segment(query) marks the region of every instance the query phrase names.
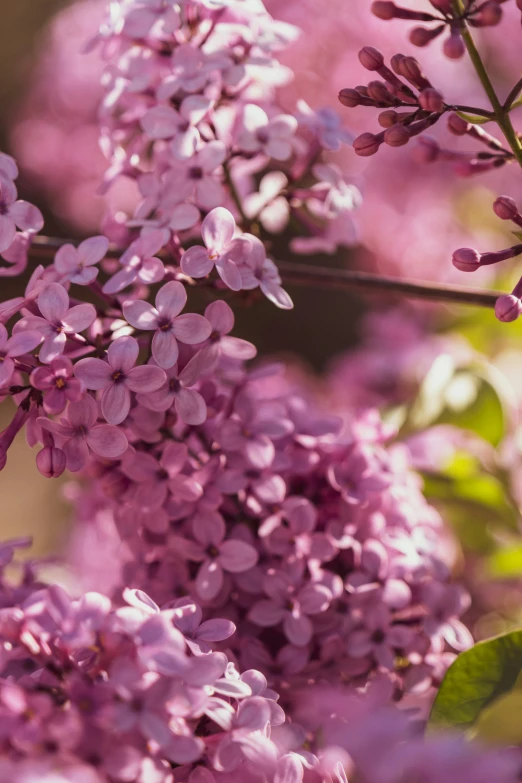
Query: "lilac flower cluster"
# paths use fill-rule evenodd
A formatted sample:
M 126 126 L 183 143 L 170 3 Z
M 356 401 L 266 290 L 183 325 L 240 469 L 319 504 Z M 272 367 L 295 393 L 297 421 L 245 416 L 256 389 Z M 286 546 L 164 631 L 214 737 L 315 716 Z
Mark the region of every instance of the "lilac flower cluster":
M 39 209 L 33 205 L 17 198 L 17 190 L 15 182 L 18 176 L 18 167 L 12 157 L 0 152 L 0 257 L 10 265 L 0 268 L 0 276 L 12 276 L 21 273 L 26 267 L 28 249 L 33 235 L 42 229 L 44 223 L 42 215 Z

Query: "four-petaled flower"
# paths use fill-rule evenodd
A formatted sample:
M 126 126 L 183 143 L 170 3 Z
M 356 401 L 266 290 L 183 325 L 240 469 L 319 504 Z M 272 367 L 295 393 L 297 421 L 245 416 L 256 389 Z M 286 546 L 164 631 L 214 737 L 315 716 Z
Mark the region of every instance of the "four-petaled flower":
M 187 295 L 185 287 L 177 281 L 172 281 L 165 284 L 157 293 L 154 307 L 144 300 L 135 300 L 127 302 L 123 305 L 123 313 L 128 322 L 137 329 L 155 331 L 152 341 L 152 355 L 159 366 L 166 369 L 171 368 L 178 360 L 179 351 L 177 340 L 186 344 L 198 344 L 210 336 L 212 327 L 206 318 L 197 314 L 190 314 L 179 315 L 187 302 Z
M 64 245 L 57 251 L 54 262 L 54 266 L 64 280 L 80 285 L 87 285 L 94 281 L 100 271 L 94 266 L 106 256 L 109 245 L 108 239 L 103 236 L 96 236 L 83 241 L 77 248 L 70 244 Z
M 181 103 L 179 111 L 168 105 L 158 105 L 150 109 L 141 120 L 142 127 L 151 139 L 172 139 L 170 147 L 175 157 L 180 160 L 191 158 L 194 154 L 200 141 L 200 135 L 196 126 L 201 122 L 212 106 L 213 101 L 201 95 L 189 95 Z
M 164 371 L 159 367 L 152 365 L 135 366 L 139 352 L 138 342 L 132 337 L 127 336 L 116 339 L 109 347 L 107 353 L 107 361 L 95 358 L 82 359 L 75 366 L 75 373 L 88 389 L 104 391 L 101 400 L 102 414 L 109 423 L 116 424 L 123 422 L 129 413 L 131 402 L 131 391 L 146 394 L 159 389 L 166 379 Z
M 212 330 L 207 344 L 201 351 L 200 358 L 207 370 L 216 367 L 222 355 L 240 361 L 246 361 L 255 357 L 257 353 L 255 346 L 251 343 L 240 338 L 233 337 L 229 335 L 234 325 L 234 313 L 227 303 L 222 300 L 216 300 L 208 305 L 205 310 L 205 317 L 211 325 Z
M 43 417 L 38 417 L 38 422 L 41 427 L 59 438 L 62 443 L 61 447 L 66 455 L 68 469 L 73 472 L 79 471 L 85 467 L 90 451 L 104 458 L 115 459 L 121 456 L 127 449 L 128 443 L 124 433 L 116 427 L 108 424 L 97 424 L 98 408 L 96 401 L 88 394 L 83 400 L 69 403 L 66 417 L 62 417 L 61 422 L 55 422 Z
M 30 380 L 33 387 L 44 392 L 43 406 L 47 413 L 60 414 L 65 408 L 67 401 L 75 402 L 81 399 L 84 389 L 83 383 L 73 376 L 73 364 L 67 357 L 59 356 L 51 361 L 48 367 L 37 367 L 31 374 Z
M 15 363 L 14 359 L 23 355 L 33 350 L 42 340 L 41 334 L 37 331 L 26 331 L 15 334 L 9 338 L 7 330 L 3 324 L 0 324 L 0 388 L 9 383 L 15 370 Z
M 143 234 L 129 246 L 120 259 L 121 269 L 112 276 L 103 286 L 103 293 L 113 294 L 117 293 L 130 285 L 136 280 L 148 285 L 161 281 L 165 273 L 163 262 L 156 255 L 166 243 L 168 239 L 168 232 L 164 229 L 155 229 Z
M 291 157 L 293 149 L 292 140 L 298 126 L 297 120 L 291 115 L 281 114 L 269 119 L 265 111 L 260 107 L 254 104 L 247 104 L 244 109 L 242 121 L 243 127 L 237 138 L 237 143 L 243 151 L 251 153 L 261 152 L 278 161 L 285 161 Z
M 35 233 L 41 230 L 44 224 L 41 212 L 34 205 L 22 200 L 17 200 L 17 188 L 4 171 L 0 170 L 0 252 L 6 251 L 14 241 L 17 228 L 23 231 Z

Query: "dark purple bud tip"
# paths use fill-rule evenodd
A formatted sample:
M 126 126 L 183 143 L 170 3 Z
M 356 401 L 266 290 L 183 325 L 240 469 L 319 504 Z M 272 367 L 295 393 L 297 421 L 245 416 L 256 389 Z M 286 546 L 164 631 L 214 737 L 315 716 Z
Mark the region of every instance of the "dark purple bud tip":
M 454 266 L 462 272 L 472 272 L 479 268 L 481 264 L 481 256 L 478 251 L 472 248 L 460 248 L 453 253 L 452 260 Z
M 507 196 L 500 196 L 495 201 L 493 205 L 493 209 L 498 218 L 505 220 L 515 220 L 515 218 L 519 217 L 519 213 L 515 200 Z
M 361 99 L 359 93 L 354 89 L 348 88 L 344 88 L 338 93 L 338 98 L 341 104 L 349 108 L 353 108 L 361 104 Z
M 372 3 L 371 8 L 372 14 L 382 20 L 392 20 L 395 16 L 396 7 L 394 3 L 383 0 L 378 0 Z
M 378 151 L 380 144 L 380 140 L 376 135 L 367 132 L 360 135 L 353 142 L 353 148 L 356 154 L 364 157 L 373 155 Z
M 384 62 L 384 57 L 380 51 L 370 46 L 365 46 L 359 53 L 359 60 L 364 68 L 371 71 L 377 70 L 383 66 Z
M 444 109 L 444 100 L 442 94 L 437 90 L 433 88 L 426 88 L 420 93 L 419 100 L 420 106 L 426 111 L 433 113 L 441 113 Z
M 453 30 L 448 38 L 444 41 L 443 48 L 444 54 L 450 59 L 459 59 L 465 54 L 465 47 L 464 42 L 460 33 L 458 30 Z
M 48 478 L 56 478 L 62 475 L 66 466 L 66 457 L 64 452 L 58 448 L 47 446 L 42 449 L 36 456 L 36 464 L 39 471 L 42 475 Z
M 410 138 L 410 133 L 404 125 L 400 124 L 396 124 L 388 129 L 384 132 L 384 140 L 387 145 L 394 147 L 398 147 L 406 145 Z
M 511 322 L 517 320 L 522 311 L 522 301 L 512 294 L 508 295 L 503 295 L 498 298 L 495 304 L 495 314 L 498 320 L 502 322 Z
M 471 124 L 455 113 L 451 113 L 448 119 L 448 128 L 453 134 L 458 136 L 466 134 L 471 128 Z

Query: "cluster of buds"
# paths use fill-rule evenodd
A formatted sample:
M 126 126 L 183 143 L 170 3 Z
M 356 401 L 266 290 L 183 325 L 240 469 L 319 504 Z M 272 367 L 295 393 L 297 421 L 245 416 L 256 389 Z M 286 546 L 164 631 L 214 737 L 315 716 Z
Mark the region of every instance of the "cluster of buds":
M 441 147 L 437 140 L 432 137 L 424 136 L 419 139 L 415 154 L 417 160 L 424 163 L 439 162 L 451 162 L 456 173 L 461 176 L 471 176 L 475 174 L 482 174 L 502 167 L 515 159 L 513 152 L 503 146 L 502 142 L 486 131 L 481 126 L 471 123 L 458 114 L 453 112 L 448 116 L 448 130 L 456 136 L 467 136 L 484 145 L 487 149 L 476 152 L 458 151 Z
M 480 253 L 475 248 L 460 248 L 453 253 L 453 265 L 462 272 L 473 272 L 481 267 L 498 263 L 502 261 L 514 258 L 522 254 L 522 244 L 518 243 L 512 246 L 499 251 Z M 503 322 L 515 321 L 522 314 L 522 277 L 516 285 L 511 293 L 500 296 L 495 304 L 495 313 L 498 319 Z M 522 215 L 519 211 L 514 200 L 507 196 L 500 196 L 495 201 L 493 207 L 495 213 L 501 220 L 508 220 L 522 228 Z
M 384 20 L 399 19 L 423 22 L 430 26 L 417 26 L 412 29 L 409 36 L 410 42 L 415 46 L 424 47 L 443 34 L 445 30 L 449 29 L 449 34 L 443 45 L 444 54 L 451 59 L 458 59 L 464 55 L 465 47 L 462 32 L 464 24 L 468 24 L 473 27 L 482 27 L 498 25 L 502 17 L 501 5 L 506 0 L 486 0 L 482 3 L 475 0 L 465 0 L 461 3 L 455 3 L 451 0 L 429 0 L 436 13 L 408 9 L 400 7 L 388 0 L 376 0 L 371 7 L 372 13 L 379 18 Z
M 442 95 L 431 83 L 423 73 L 419 64 L 415 58 L 398 54 L 391 58 L 391 69 L 386 65 L 382 53 L 372 47 L 366 46 L 359 53 L 359 60 L 365 69 L 376 72 L 383 81 L 377 80 L 371 81 L 368 85 L 342 89 L 339 94 L 339 100 L 345 106 L 352 108 L 358 106 L 372 106 L 382 110 L 378 118 L 379 123 L 384 130 L 377 134 L 363 133 L 353 141 L 353 148 L 358 156 L 369 156 L 375 154 L 383 142 L 393 147 L 403 146 L 412 138 L 423 132 L 436 123 L 449 107 L 445 103 Z

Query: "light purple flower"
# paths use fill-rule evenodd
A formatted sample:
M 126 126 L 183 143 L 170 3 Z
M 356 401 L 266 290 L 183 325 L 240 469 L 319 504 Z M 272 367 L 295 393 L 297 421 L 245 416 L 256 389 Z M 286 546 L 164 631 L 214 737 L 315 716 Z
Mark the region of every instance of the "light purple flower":
M 134 300 L 123 304 L 123 313 L 128 322 L 137 329 L 155 331 L 152 341 L 152 354 L 157 364 L 164 369 L 168 369 L 174 366 L 178 359 L 179 351 L 177 340 L 183 343 L 192 345 L 200 343 L 210 336 L 212 327 L 206 318 L 197 314 L 190 314 L 179 315 L 187 302 L 187 295 L 185 287 L 177 281 L 169 281 L 158 292 L 155 300 L 156 308 L 143 300 Z
M 166 379 L 164 371 L 159 367 L 152 365 L 135 366 L 139 352 L 138 342 L 132 337 L 126 336 L 117 339 L 108 347 L 107 361 L 94 358 L 81 359 L 75 366 L 75 374 L 85 384 L 86 388 L 94 390 L 103 390 L 101 405 L 102 414 L 109 423 L 116 424 L 123 422 L 129 413 L 131 401 L 131 392 L 138 392 L 144 395 L 159 389 Z
M 225 450 L 241 452 L 252 466 L 259 469 L 267 468 L 272 464 L 275 454 L 274 442 L 290 434 L 293 430 L 293 423 L 278 408 L 265 410 L 256 407 L 246 394 L 238 396 L 235 406 L 235 414 L 223 422 L 220 432 L 220 442 Z
M 54 266 L 64 280 L 80 285 L 88 285 L 97 277 L 99 269 L 93 267 L 105 257 L 110 243 L 105 236 L 95 236 L 83 241 L 78 247 L 68 244 L 62 246 L 55 255 Z
M 380 666 L 389 670 L 393 670 L 397 654 L 406 654 L 415 634 L 413 629 L 403 624 L 392 624 L 392 616 L 388 609 L 382 604 L 378 604 L 367 609 L 363 617 L 364 628 L 352 632 L 348 637 L 347 650 L 352 657 L 357 658 L 372 655 Z
M 41 230 L 44 224 L 41 212 L 34 205 L 22 200 L 17 200 L 17 192 L 16 187 L 8 175 L 0 170 L 0 252 L 6 251 L 14 241 L 17 228 L 23 231 L 35 233 Z
M 166 381 L 159 389 L 145 396 L 139 395 L 138 402 L 154 411 L 168 411 L 174 404 L 177 415 L 187 424 L 196 425 L 202 424 L 207 419 L 207 406 L 204 399 L 200 393 L 191 387 L 195 385 L 203 369 L 197 354 L 186 365 L 180 372 L 177 364 L 166 371 Z
M 224 143 L 220 141 L 210 141 L 188 159 L 181 161 L 172 161 L 170 170 L 165 183 L 165 199 L 178 202 L 193 198 L 198 207 L 204 210 L 212 210 L 224 201 L 224 192 L 221 184 L 214 174 L 225 160 L 227 155 L 227 149 Z
M 296 118 L 300 124 L 312 130 L 317 136 L 321 145 L 325 149 L 335 151 L 339 149 L 341 143 L 351 145 L 355 135 L 342 127 L 341 119 L 338 113 L 334 110 L 328 107 L 314 111 L 304 100 L 300 99 L 297 103 L 298 112 Z
M 73 364 L 67 357 L 59 356 L 51 361 L 48 367 L 40 367 L 33 370 L 30 379 L 33 387 L 44 392 L 44 408 L 48 413 L 55 414 L 61 413 L 65 408 L 67 401 L 75 402 L 81 398 L 84 390 L 83 383 L 73 376 Z
M 292 140 L 298 125 L 297 120 L 291 115 L 281 114 L 269 119 L 265 111 L 260 107 L 254 104 L 247 104 L 244 109 L 242 120 L 243 129 L 238 135 L 237 142 L 239 147 L 245 152 L 252 153 L 261 152 L 276 160 L 285 161 L 292 156 L 293 148 Z
M 255 695 L 240 702 L 237 713 L 234 718 L 231 731 L 218 745 L 213 761 L 215 768 L 220 771 L 229 772 L 237 768 L 246 761 L 253 763 L 261 770 L 275 766 L 277 758 L 277 748 L 267 735 L 267 729 L 270 725 L 271 712 L 267 700 Z
M 177 601 L 167 610 L 172 616 L 172 620 L 175 626 L 184 636 L 188 647 L 195 655 L 205 654 L 211 651 L 210 642 L 217 642 L 226 640 L 236 632 L 236 626 L 229 619 L 213 618 L 202 622 L 203 613 L 200 607 L 189 598 L 182 598 Z
M 212 330 L 207 344 L 200 353 L 200 360 L 204 365 L 208 374 L 209 369 L 216 367 L 222 355 L 240 361 L 248 361 L 256 356 L 257 350 L 253 344 L 240 338 L 228 336 L 234 326 L 234 313 L 227 303 L 222 300 L 216 300 L 208 305 L 205 310 L 205 317 L 211 325 Z
M 165 229 L 155 229 L 142 234 L 140 238 L 134 241 L 120 258 L 122 269 L 115 273 L 103 286 L 104 293 L 112 294 L 117 293 L 130 285 L 136 280 L 148 285 L 162 280 L 165 273 L 163 262 L 155 256 L 167 242 L 169 234 Z
M 181 103 L 179 111 L 168 105 L 158 105 L 150 109 L 141 120 L 142 127 L 151 139 L 171 139 L 170 148 L 176 159 L 183 160 L 191 158 L 200 144 L 200 134 L 196 126 L 200 123 L 213 105 L 213 101 L 201 95 L 189 95 Z
M 250 290 L 259 287 L 265 296 L 277 306 L 282 309 L 293 309 L 293 303 L 289 295 L 281 286 L 281 280 L 277 267 L 273 261 L 266 256 L 266 250 L 263 242 L 253 235 L 248 234 L 244 237 L 250 241 L 250 253 L 240 266 L 241 284 L 241 289 Z
M 0 387 L 6 386 L 10 381 L 15 369 L 15 363 L 14 359 L 32 351 L 42 341 L 42 337 L 39 331 L 23 331 L 13 335 L 9 339 L 6 327 L 0 323 Z
M 180 26 L 179 10 L 163 0 L 141 0 L 132 7 L 131 6 L 125 18 L 123 33 L 130 38 L 139 39 L 157 35 L 162 38 L 173 34 Z
M 118 458 L 126 451 L 128 444 L 125 435 L 114 426 L 106 424 L 97 424 L 98 408 L 94 399 L 87 395 L 83 400 L 69 403 L 66 416 L 58 423 L 43 417 L 38 418 L 38 422 L 42 428 L 49 431 L 63 441 L 62 447 L 67 459 L 67 468 L 73 472 L 79 471 L 85 467 L 90 451 L 101 457 L 112 459 Z
M 87 303 L 74 306 L 69 309 L 69 297 L 63 286 L 58 283 L 49 283 L 39 295 L 37 301 L 39 309 L 43 317 L 33 316 L 27 316 L 16 324 L 13 331 L 38 331 L 44 338 L 39 354 L 40 362 L 48 363 L 63 353 L 68 335 L 75 335 L 87 329 L 94 321 L 96 317 L 96 311 L 93 305 Z
M 192 277 L 199 278 L 207 276 L 215 266 L 220 276 L 229 288 L 233 290 L 238 290 L 242 287 L 241 276 L 238 265 L 245 262 L 250 252 L 251 244 L 249 240 L 244 237 L 234 238 L 236 226 L 233 216 L 228 210 L 222 207 L 217 207 L 210 212 L 202 222 L 201 232 L 205 247 L 199 246 L 194 246 L 185 251 L 181 260 L 181 267 L 184 273 Z
M 210 78 L 212 72 L 229 65 L 229 58 L 222 55 L 208 55 L 199 48 L 188 43 L 183 43 L 176 47 L 173 53 L 169 75 L 162 83 L 157 91 L 158 100 L 169 100 L 181 90 L 187 93 L 196 93 L 203 90 Z

